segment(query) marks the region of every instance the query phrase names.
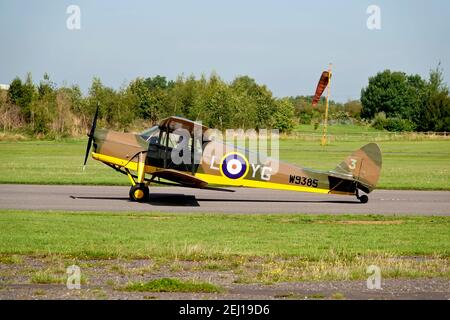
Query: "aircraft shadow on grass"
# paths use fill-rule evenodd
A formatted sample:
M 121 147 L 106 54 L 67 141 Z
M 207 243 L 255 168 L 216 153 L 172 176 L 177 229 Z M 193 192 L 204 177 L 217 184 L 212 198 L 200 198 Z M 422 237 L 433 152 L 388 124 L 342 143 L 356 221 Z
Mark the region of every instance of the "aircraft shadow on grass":
M 289 200 L 267 199 L 235 199 L 213 198 L 198 198 L 194 195 L 176 194 L 171 194 L 154 193 L 150 194 L 148 204 L 159 206 L 177 206 L 181 207 L 185 206 L 198 207 L 200 206 L 199 202 L 225 202 L 248 203 L 322 203 L 345 204 L 360 204 L 360 201 L 331 200 Z M 85 196 L 71 196 L 72 199 L 95 200 L 117 200 L 131 202 L 128 197 L 107 197 Z

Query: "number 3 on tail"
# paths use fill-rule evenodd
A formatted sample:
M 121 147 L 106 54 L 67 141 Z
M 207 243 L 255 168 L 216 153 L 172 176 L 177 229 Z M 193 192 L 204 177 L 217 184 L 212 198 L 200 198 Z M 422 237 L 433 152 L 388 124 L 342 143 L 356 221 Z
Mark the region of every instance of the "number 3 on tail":
M 353 170 L 356 168 L 357 160 L 355 159 L 350 159 L 350 163 L 349 167 L 352 171 Z

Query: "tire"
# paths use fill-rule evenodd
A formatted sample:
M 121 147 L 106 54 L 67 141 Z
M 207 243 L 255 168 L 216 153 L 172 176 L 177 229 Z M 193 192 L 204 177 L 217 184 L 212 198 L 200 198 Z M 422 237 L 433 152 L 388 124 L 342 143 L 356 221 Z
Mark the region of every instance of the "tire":
M 130 189 L 129 196 L 131 201 L 141 202 L 145 202 L 148 201 L 149 197 L 149 188 L 144 184 L 135 184 L 137 185 L 131 187 Z
M 360 202 L 363 203 L 367 203 L 369 199 L 367 195 L 363 195 L 359 197 Z

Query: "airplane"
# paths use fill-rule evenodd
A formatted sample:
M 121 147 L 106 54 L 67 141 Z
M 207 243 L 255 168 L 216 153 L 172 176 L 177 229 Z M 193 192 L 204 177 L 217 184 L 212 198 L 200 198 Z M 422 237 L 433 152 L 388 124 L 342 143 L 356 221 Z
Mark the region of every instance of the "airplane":
M 362 203 L 368 203 L 368 194 L 374 190 L 379 179 L 382 165 L 382 157 L 380 147 L 375 143 L 369 143 L 354 152 L 344 160 L 333 170 L 322 171 L 300 167 L 273 159 L 260 154 L 255 155 L 247 149 L 228 144 L 210 134 L 210 129 L 202 124 L 183 118 L 174 116 L 161 120 L 159 124 L 148 129 L 139 134 L 114 132 L 110 130 L 96 128 L 99 109 L 98 105 L 89 134 L 83 169 L 86 165 L 90 150 L 93 144 L 92 158 L 99 161 L 128 176 L 131 183 L 129 195 L 131 201 L 144 202 L 149 200 L 149 184 L 156 183 L 222 191 L 233 191 L 216 186 L 250 187 L 309 192 L 327 194 L 354 195 Z M 312 103 L 313 106 L 317 104 L 323 92 L 328 85 L 332 75 L 331 68 L 321 74 Z
M 300 167 L 270 158 L 259 157 L 254 158 L 249 150 L 239 148 L 208 136 L 209 128 L 191 120 L 174 116 L 161 120 L 158 124 L 138 134 L 117 132 L 110 130 L 96 128 L 99 110 L 98 105 L 90 131 L 84 162 L 85 167 L 92 144 L 93 146 L 92 158 L 105 164 L 117 171 L 128 176 L 131 186 L 129 193 L 130 201 L 145 202 L 149 200 L 149 185 L 153 183 L 174 185 L 186 187 L 224 191 L 234 191 L 222 188 L 223 186 L 263 188 L 329 194 L 350 195 L 355 196 L 362 203 L 368 203 L 368 194 L 374 190 L 379 179 L 382 163 L 381 151 L 377 143 L 369 143 L 354 152 L 332 170 L 322 171 Z M 197 160 L 199 161 L 174 161 L 173 154 L 179 154 L 183 152 L 183 159 Z M 184 142 L 184 148 L 177 148 L 180 141 Z

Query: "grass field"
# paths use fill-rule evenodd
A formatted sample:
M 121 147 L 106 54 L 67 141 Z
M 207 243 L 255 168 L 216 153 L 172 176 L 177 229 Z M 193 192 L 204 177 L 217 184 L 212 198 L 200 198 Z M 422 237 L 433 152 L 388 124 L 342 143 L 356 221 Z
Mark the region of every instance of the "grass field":
M 86 140 L 66 140 L 64 141 L 24 141 L 18 142 L 4 141 L 0 142 L 0 183 L 64 184 L 128 185 L 128 179 L 124 176 L 115 172 L 106 166 L 90 159 L 85 173 L 82 169 Z M 378 141 L 383 153 L 383 167 L 378 188 L 440 190 L 450 190 L 450 140 L 435 140 L 413 141 Z M 280 140 L 280 158 L 285 161 L 307 167 L 326 170 L 332 169 L 353 151 L 364 145 L 368 141 L 335 141 L 324 147 L 320 146 L 317 141 L 307 141 L 291 138 Z
M 111 283 L 112 287 L 128 292 L 221 292 L 221 286 L 205 277 L 198 279 L 196 275 L 232 273 L 234 283 L 269 283 L 314 280 L 366 280 L 368 265 L 380 266 L 384 278 L 424 278 L 435 277 L 450 279 L 450 217 L 351 215 L 251 215 L 193 214 L 74 212 L 0 210 L 0 266 L 3 272 L 23 278 L 32 284 L 63 284 L 66 276 L 65 268 L 75 263 L 89 273 L 81 282 L 86 283 L 102 274 L 107 280 L 112 275 L 131 277 L 132 281 L 125 283 Z M 297 165 L 325 170 L 332 169 L 353 151 L 370 141 L 378 141 L 383 153 L 383 167 L 379 188 L 450 190 L 450 139 L 380 138 L 381 133 L 369 128 L 330 126 L 332 137 L 328 146 L 319 146 L 320 131 L 311 133 L 311 126 L 299 126 L 292 137 L 280 139 L 280 159 Z M 70 140 L 57 141 L 0 141 L 0 183 L 129 185 L 128 178 L 91 159 L 85 172 L 81 169 L 87 140 Z M 161 274 L 158 279 L 139 278 L 151 274 Z M 41 268 L 27 267 L 29 261 L 40 264 Z
M 82 257 L 104 257 L 119 256 L 135 258 L 150 256 L 185 255 L 189 258 L 222 256 L 228 253 L 244 255 L 266 255 L 275 254 L 284 256 L 299 255 L 313 259 L 320 259 L 326 257 L 330 251 L 350 257 L 363 254 L 388 252 L 398 255 L 426 255 L 437 254 L 450 255 L 450 217 L 369 216 L 347 215 L 340 216 L 326 215 L 321 216 L 299 215 L 253 215 L 195 214 L 169 214 L 48 212 L 16 211 L 9 210 L 0 212 L 0 221 L 2 228 L 0 236 L 0 252 L 5 253 L 43 254 L 56 253 Z M 187 247 L 196 248 L 189 255 Z
M 232 270 L 242 275 L 242 282 L 256 281 L 269 282 L 311 279 L 360 279 L 365 277 L 365 268 L 372 264 L 380 265 L 386 277 L 420 277 L 429 276 L 450 277 L 449 261 L 450 257 L 450 217 L 365 216 L 255 215 L 191 214 L 84 213 L 60 212 L 0 211 L 0 254 L 7 263 L 15 264 L 14 255 L 55 256 L 69 259 L 149 259 L 171 264 L 184 261 L 195 261 L 200 263 L 196 268 L 206 270 Z

